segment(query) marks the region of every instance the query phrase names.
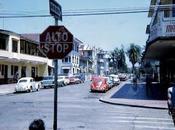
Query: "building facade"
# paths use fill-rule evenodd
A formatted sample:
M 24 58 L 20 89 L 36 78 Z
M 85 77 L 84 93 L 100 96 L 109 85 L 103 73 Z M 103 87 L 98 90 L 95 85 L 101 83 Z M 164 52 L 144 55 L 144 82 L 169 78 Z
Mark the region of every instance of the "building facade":
M 152 64 L 152 68 L 156 68 L 152 70 L 153 75 L 155 72 L 158 73 L 158 81 L 160 84 L 161 91 L 165 94 L 167 92 L 167 88 L 175 81 L 175 67 L 174 69 L 175 63 L 175 4 L 175 0 L 151 0 L 149 13 L 148 16 L 151 17 L 151 21 L 149 25 L 148 24 L 146 33 L 149 35 L 147 40 L 146 47 L 144 56 L 144 60 L 148 65 L 148 62 L 154 63 L 156 64 Z
M 64 59 L 57 61 L 59 62 L 58 67 L 59 71 L 58 69 L 58 74 L 71 75 L 76 74 L 80 72 L 79 63 L 80 63 L 79 48 L 79 44 L 83 43 L 79 40 L 80 39 L 74 38 L 73 41 L 73 49 Z
M 96 73 L 99 75 L 108 75 L 109 73 L 109 59 L 108 52 L 101 49 L 100 48 L 97 52 L 97 60 Z
M 96 58 L 97 54 L 97 49 L 94 47 L 90 47 L 89 45 L 85 44 L 81 44 L 79 48 L 80 56 L 80 70 L 82 73 L 93 74 L 96 72 L 97 60 L 97 56 Z
M 28 38 L 24 36 L 10 31 L 4 30 L 0 30 L 0 84 L 7 83 L 16 82 L 16 79 L 23 77 L 30 76 L 35 78 L 44 76 L 52 73 L 53 62 L 45 57 L 41 55 L 37 47 L 39 42 Z

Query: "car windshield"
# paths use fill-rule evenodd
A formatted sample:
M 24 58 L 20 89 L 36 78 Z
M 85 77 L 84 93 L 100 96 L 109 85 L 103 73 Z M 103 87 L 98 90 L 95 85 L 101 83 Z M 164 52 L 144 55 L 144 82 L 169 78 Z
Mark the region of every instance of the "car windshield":
M 28 81 L 25 79 L 21 79 L 23 80 L 19 80 L 19 83 L 23 83 Z

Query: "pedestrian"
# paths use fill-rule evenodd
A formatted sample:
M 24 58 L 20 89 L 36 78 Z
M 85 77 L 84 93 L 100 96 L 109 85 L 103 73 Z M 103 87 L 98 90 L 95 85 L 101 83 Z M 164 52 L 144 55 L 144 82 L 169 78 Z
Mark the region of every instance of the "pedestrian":
M 29 127 L 29 130 L 45 130 L 45 125 L 43 120 L 41 119 L 34 119 L 36 120 L 32 121 Z

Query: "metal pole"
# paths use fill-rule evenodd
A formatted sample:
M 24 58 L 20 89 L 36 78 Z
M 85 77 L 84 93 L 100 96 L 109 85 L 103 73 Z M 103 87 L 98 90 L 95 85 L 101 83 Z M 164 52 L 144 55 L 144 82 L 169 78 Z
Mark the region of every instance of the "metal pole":
M 54 117 L 53 126 L 53 130 L 57 130 L 57 94 L 58 82 L 57 81 L 58 77 L 57 79 L 58 73 L 58 60 L 56 59 L 54 59 L 55 66 L 55 70 L 53 71 L 55 71 L 54 76 L 55 76 L 54 83 L 55 81 L 54 92 Z M 55 25 L 58 26 L 58 19 L 55 18 Z

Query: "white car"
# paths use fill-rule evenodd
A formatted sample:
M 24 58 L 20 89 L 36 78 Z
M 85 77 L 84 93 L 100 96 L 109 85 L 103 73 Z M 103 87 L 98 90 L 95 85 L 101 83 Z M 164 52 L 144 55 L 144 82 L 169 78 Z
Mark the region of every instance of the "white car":
M 67 85 L 70 84 L 70 80 L 68 76 L 58 76 L 58 81 L 62 82 L 61 81 L 65 84 L 63 85 Z
M 113 85 L 116 86 L 114 85 L 119 85 L 120 84 L 120 80 L 118 75 L 112 74 L 108 76 L 110 77 L 109 78 L 113 81 Z
M 41 87 L 41 83 L 39 82 L 35 82 L 33 78 L 31 77 L 25 77 L 20 79 L 19 79 L 15 87 L 15 92 L 20 92 L 27 91 L 25 92 L 39 91 L 39 90 Z

